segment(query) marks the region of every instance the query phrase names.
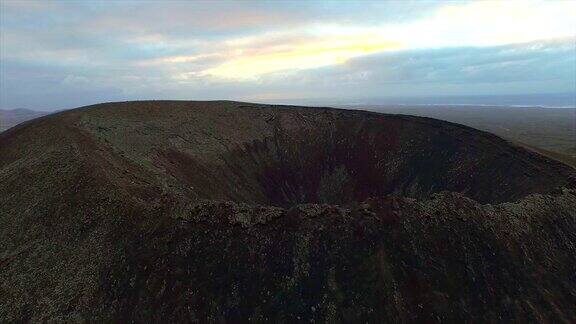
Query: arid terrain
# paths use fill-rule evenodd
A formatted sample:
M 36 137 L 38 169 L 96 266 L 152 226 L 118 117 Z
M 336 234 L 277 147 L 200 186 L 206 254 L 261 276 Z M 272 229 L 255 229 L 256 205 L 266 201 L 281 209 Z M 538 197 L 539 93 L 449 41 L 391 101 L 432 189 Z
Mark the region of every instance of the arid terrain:
M 224 101 L 142 101 L 101 104 L 61 112 L 23 123 L 0 134 L 0 322 L 32 321 L 97 322 L 366 322 L 458 322 L 479 320 L 490 322 L 576 322 L 576 172 L 573 168 L 491 134 L 461 125 L 429 118 L 339 109 L 276 106 Z

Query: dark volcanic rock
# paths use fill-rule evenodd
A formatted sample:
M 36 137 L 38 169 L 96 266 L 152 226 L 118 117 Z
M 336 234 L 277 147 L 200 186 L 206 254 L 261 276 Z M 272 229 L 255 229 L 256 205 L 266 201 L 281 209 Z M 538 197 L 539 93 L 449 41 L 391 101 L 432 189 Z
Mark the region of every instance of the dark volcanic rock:
M 103 104 L 51 115 L 0 133 L 0 322 L 23 321 L 189 322 L 198 321 L 345 321 L 411 322 L 415 321 L 570 322 L 576 321 L 576 193 L 573 169 L 510 144 L 491 134 L 432 119 L 331 109 L 268 106 L 228 102 L 170 102 L 160 101 Z

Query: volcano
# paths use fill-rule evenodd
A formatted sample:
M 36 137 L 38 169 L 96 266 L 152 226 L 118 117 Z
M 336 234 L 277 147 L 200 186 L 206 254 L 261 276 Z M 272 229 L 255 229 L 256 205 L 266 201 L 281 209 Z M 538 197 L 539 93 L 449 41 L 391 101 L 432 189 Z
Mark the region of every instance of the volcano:
M 517 146 L 494 135 L 457 124 L 427 118 L 325 108 L 266 105 L 235 102 L 141 101 L 101 104 L 65 111 L 30 121 L 0 133 L 0 321 L 211 322 L 275 321 L 370 322 L 452 322 L 479 319 L 489 322 L 571 322 L 576 320 L 576 170 Z

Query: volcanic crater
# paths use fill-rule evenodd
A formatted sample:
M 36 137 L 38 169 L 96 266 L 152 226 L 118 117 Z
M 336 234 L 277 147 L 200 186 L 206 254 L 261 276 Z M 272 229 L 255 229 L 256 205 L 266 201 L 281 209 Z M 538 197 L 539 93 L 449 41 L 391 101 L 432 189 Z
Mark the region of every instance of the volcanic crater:
M 0 211 L 2 303 L 0 320 L 111 320 L 145 322 L 154 321 L 310 321 L 456 321 L 482 317 L 490 321 L 517 320 L 574 320 L 576 219 L 575 169 L 512 144 L 496 136 L 464 126 L 427 118 L 335 109 L 263 105 L 234 102 L 143 101 L 102 104 L 67 111 L 30 121 L 0 134 Z

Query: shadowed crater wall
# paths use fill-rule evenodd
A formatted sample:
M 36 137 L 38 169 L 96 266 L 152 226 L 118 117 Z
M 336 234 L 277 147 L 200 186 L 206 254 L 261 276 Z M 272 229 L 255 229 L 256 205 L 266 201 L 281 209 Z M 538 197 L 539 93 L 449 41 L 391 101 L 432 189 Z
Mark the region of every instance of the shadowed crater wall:
M 216 148 L 216 160 L 204 163 L 186 148 L 169 148 L 164 155 L 172 171 L 187 185 L 198 189 L 199 196 L 206 199 L 229 199 L 234 201 L 287 207 L 302 203 L 325 203 L 346 205 L 372 197 L 393 194 L 423 199 L 434 192 L 449 191 L 459 192 L 480 202 L 501 202 L 514 200 L 531 193 L 546 192 L 567 181 L 567 168 L 508 143 L 493 135 L 462 126 L 430 119 L 349 111 L 297 108 L 265 108 L 253 106 L 241 106 L 236 108 L 243 113 L 257 111 L 263 114 L 265 132 L 229 146 L 225 138 L 221 138 L 221 147 Z M 239 123 L 226 126 L 226 130 L 214 127 L 209 131 L 218 135 L 224 132 L 243 134 L 246 126 Z M 222 115 L 223 120 L 231 117 Z

